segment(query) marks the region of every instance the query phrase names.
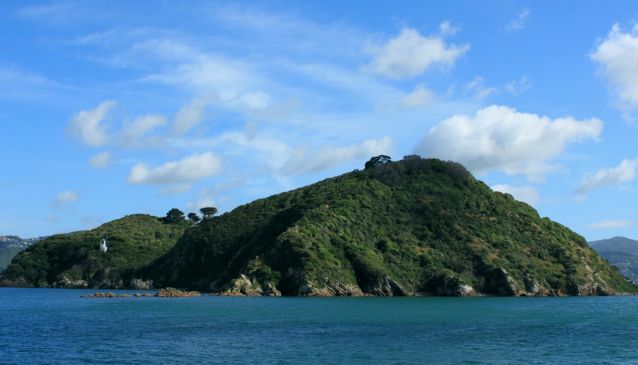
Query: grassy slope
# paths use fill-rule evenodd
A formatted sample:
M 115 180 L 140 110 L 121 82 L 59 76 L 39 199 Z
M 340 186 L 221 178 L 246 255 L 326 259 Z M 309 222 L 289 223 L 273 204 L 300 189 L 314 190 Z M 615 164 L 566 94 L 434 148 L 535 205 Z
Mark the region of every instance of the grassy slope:
M 611 265 L 591 250 L 583 238 L 559 224 L 538 216 L 535 210 L 506 194 L 496 193 L 468 173 L 458 164 L 414 158 L 347 174 L 242 206 L 227 214 L 204 221 L 188 232 L 172 250 L 146 270 L 145 275 L 160 285 L 222 290 L 232 285 L 234 279 L 244 274 L 263 284 L 272 283 L 286 295 L 339 293 L 339 288 L 360 288 L 363 292 L 381 295 L 421 292 L 444 293 L 449 283 L 466 283 L 482 293 L 509 295 L 526 286 L 525 281 L 532 281 L 544 288 L 576 295 L 579 286 L 600 285 L 618 291 L 636 291 Z
M 119 287 L 127 285 L 126 280 L 135 276 L 137 268 L 147 265 L 168 251 L 177 241 L 189 224 L 170 225 L 162 223 L 158 218 L 147 215 L 131 215 L 108 223 L 89 231 L 51 236 L 36 244 L 16 256 L 2 276 L 5 281 L 13 281 L 21 285 L 47 287 L 55 284 L 65 277 L 70 280 L 84 280 L 92 287 Z M 101 238 L 106 238 L 108 242 L 108 252 L 104 254 L 99 253 L 99 243 Z

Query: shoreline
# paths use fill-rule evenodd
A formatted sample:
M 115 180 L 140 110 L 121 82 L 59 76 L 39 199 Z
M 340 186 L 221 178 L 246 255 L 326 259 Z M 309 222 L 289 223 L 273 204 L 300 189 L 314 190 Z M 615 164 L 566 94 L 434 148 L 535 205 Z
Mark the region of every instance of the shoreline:
M 469 296 L 455 295 L 444 295 L 429 293 L 415 293 L 411 295 L 381 296 L 368 294 L 347 296 L 347 295 L 284 295 L 277 296 L 269 295 L 249 295 L 225 292 L 203 292 L 185 289 L 168 288 L 152 289 L 95 288 L 75 288 L 71 287 L 67 288 L 57 287 L 28 287 L 0 286 L 0 290 L 5 289 L 38 289 L 61 290 L 94 291 L 93 293 L 80 295 L 83 298 L 119 298 L 168 297 L 229 297 L 275 297 L 298 298 L 531 298 L 554 297 L 619 297 L 638 296 L 638 293 L 626 292 L 618 292 L 611 295 L 569 295 L 565 294 L 553 295 L 506 295 L 478 294 Z

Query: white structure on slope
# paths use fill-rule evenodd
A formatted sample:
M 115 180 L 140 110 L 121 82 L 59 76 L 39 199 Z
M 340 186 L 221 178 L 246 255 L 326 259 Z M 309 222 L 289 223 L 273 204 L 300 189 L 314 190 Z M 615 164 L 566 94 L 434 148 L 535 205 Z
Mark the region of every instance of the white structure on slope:
M 107 244 L 107 243 L 106 239 L 102 238 L 100 244 L 100 250 L 102 253 L 106 253 L 108 249 Z

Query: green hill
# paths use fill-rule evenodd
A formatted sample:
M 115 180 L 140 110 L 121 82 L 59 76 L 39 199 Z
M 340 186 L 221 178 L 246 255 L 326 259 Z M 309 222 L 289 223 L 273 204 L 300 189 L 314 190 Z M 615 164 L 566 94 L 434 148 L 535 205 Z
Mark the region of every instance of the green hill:
M 424 293 L 436 295 L 471 295 L 479 293 L 498 295 L 595 295 L 638 291 L 617 270 L 592 250 L 581 236 L 547 218 L 541 218 L 533 208 L 513 199 L 510 195 L 494 192 L 457 163 L 409 156 L 397 163 L 383 157 L 371 160 L 363 171 L 355 171 L 302 188 L 243 205 L 224 215 L 207 219 L 188 231 L 170 251 L 145 269 L 143 275 L 160 286 L 171 286 L 221 292 L 231 295 L 362 295 L 410 295 Z
M 635 283 L 638 283 L 638 241 L 622 237 L 613 237 L 613 238 L 590 242 L 590 245 L 602 256 L 619 269 L 621 273 L 627 277 Z
M 51 287 L 104 287 L 115 288 L 148 285 L 137 280 L 136 269 L 147 265 L 173 247 L 186 228 L 191 225 L 187 223 L 175 224 L 164 224 L 159 218 L 147 215 L 131 215 L 105 224 L 93 230 L 52 236 L 46 238 L 18 254 L 0 277 L 0 284 L 12 286 Z M 98 250 L 101 237 L 108 241 L 108 251 L 104 255 Z

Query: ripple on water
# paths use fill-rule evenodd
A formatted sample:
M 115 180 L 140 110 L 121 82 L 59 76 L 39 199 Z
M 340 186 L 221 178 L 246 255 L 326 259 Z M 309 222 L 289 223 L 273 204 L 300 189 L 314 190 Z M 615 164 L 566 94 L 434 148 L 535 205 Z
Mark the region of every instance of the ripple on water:
M 80 364 L 93 363 L 131 364 L 150 363 L 241 363 L 324 364 L 328 363 L 457 364 L 602 364 L 636 364 L 638 360 L 635 350 L 638 346 L 638 297 L 572 298 L 235 298 L 213 297 L 179 298 L 79 299 L 86 291 L 38 289 L 2 289 L 0 293 L 0 344 L 1 362 L 16 364 L 49 363 Z

